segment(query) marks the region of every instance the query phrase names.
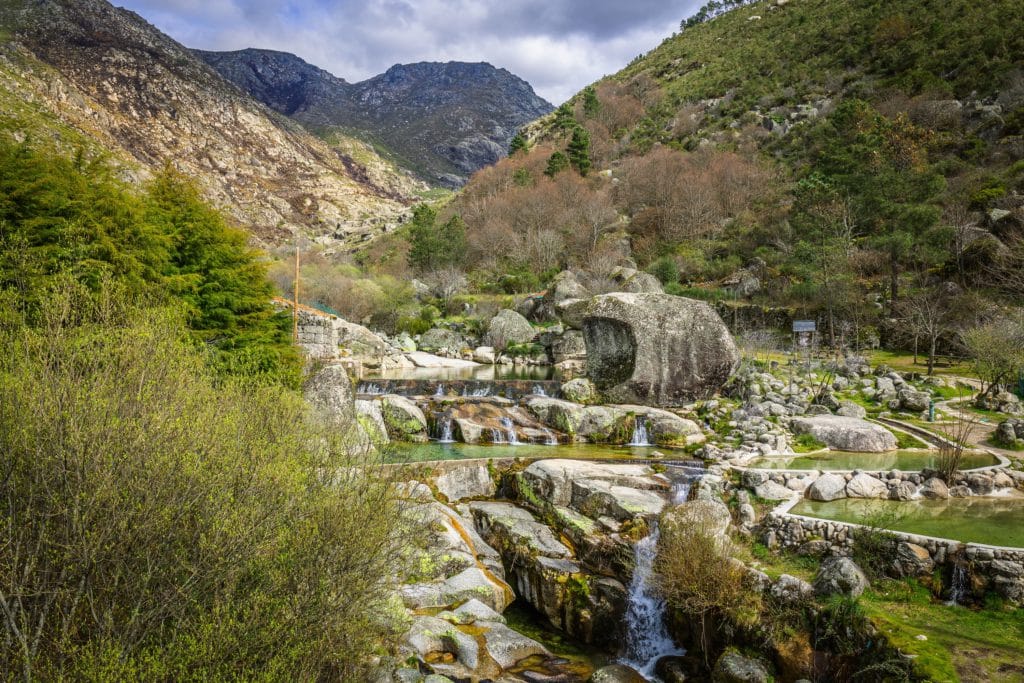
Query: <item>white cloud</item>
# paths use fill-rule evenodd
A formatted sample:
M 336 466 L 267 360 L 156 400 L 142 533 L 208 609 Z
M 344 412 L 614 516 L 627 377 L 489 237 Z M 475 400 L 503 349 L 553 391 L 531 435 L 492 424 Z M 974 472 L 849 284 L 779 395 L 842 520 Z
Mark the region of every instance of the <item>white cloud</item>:
M 392 64 L 425 61 L 486 61 L 528 80 L 540 95 L 558 105 L 585 85 L 624 67 L 633 57 L 656 46 L 699 6 L 701 0 L 596 0 L 486 0 L 365 0 L 285 0 L 121 0 L 125 5 L 188 47 L 215 50 L 231 50 L 253 47 L 288 51 L 349 81 L 358 81 L 383 72 Z

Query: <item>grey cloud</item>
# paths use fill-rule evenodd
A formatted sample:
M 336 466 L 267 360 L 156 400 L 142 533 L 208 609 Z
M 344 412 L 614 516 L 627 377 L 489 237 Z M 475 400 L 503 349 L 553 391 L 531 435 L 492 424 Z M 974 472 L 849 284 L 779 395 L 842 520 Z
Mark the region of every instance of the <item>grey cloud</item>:
M 557 104 L 603 75 L 617 71 L 638 54 L 656 46 L 702 3 L 698 0 L 600 0 L 592 3 L 585 0 L 367 0 L 363 2 L 344 0 L 121 0 L 125 5 L 189 47 L 217 50 L 257 47 L 289 51 L 348 80 L 357 81 L 382 72 L 393 64 L 420 61 L 487 61 L 527 79 L 542 96 Z

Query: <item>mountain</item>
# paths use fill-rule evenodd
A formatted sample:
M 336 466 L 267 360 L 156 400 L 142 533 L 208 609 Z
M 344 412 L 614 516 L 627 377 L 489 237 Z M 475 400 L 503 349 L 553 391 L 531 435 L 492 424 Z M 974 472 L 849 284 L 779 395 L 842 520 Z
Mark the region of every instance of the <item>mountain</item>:
M 19 139 L 30 138 L 68 150 L 82 149 L 111 155 L 126 176 L 145 181 L 152 170 L 170 162 L 197 182 L 205 196 L 267 245 L 289 241 L 296 230 L 323 242 L 359 243 L 397 223 L 423 186 L 379 157 L 367 144 L 338 134 L 328 144 L 296 123 L 239 92 L 198 57 L 135 14 L 100 0 L 5 0 L 0 8 L 0 131 Z
M 325 135 L 344 131 L 368 140 L 429 182 L 450 187 L 461 186 L 470 174 L 504 157 L 513 134 L 523 125 L 552 111 L 552 105 L 536 95 L 528 83 L 505 70 L 486 63 L 421 63 L 393 66 L 383 74 L 358 83 L 349 83 L 288 53 L 248 49 L 234 52 L 195 52 L 227 79 L 259 101 Z

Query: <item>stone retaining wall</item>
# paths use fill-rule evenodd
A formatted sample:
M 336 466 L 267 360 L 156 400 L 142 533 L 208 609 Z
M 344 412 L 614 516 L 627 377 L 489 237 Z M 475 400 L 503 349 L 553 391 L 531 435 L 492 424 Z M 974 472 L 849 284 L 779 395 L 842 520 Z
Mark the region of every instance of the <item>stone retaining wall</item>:
M 962 590 L 980 599 L 987 591 L 992 591 L 1016 605 L 1024 605 L 1024 549 L 984 545 L 894 531 L 886 531 L 898 540 L 893 557 L 893 573 L 906 576 L 931 574 L 936 568 L 943 569 L 958 566 L 966 570 L 967 581 Z M 780 547 L 796 551 L 851 555 L 857 530 L 868 528 L 859 524 L 813 518 L 788 513 L 797 501 L 788 501 L 766 515 L 759 527 L 760 539 L 769 547 Z

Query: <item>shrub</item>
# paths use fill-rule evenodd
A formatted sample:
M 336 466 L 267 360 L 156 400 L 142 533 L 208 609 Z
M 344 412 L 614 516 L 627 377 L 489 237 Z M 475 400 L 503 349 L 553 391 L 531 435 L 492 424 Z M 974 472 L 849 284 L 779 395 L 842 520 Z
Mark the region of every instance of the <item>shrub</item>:
M 34 680 L 364 680 L 361 670 L 369 653 L 387 637 L 387 577 L 391 575 L 400 514 L 390 486 L 371 462 L 351 453 L 347 439 L 351 424 L 313 424 L 299 395 L 283 387 L 213 379 L 187 335 L 179 313 L 162 309 L 138 310 L 103 289 L 97 297 L 71 286 L 44 303 L 40 327 L 0 330 L 5 353 L 0 360 L 0 451 L 4 453 L 0 490 L 0 580 L 3 611 L 0 624 L 7 646 L 0 653 L 0 678 Z

